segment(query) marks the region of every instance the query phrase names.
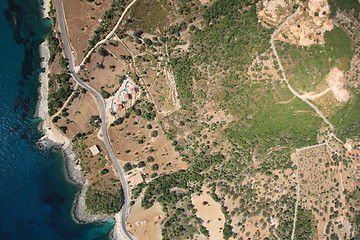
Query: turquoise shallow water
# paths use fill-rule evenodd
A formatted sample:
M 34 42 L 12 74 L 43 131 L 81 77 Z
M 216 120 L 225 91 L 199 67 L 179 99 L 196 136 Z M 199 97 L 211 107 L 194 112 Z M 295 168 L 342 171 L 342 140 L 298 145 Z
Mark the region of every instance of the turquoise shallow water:
M 30 0 L 0 0 L 0 93 L 1 97 L 0 106 L 0 232 L 0 239 L 28 240 L 93 239 L 109 239 L 109 233 L 114 224 L 113 220 L 103 224 L 80 224 L 74 221 L 71 212 L 78 189 L 76 185 L 67 179 L 64 167 L 64 159 L 61 153 L 57 152 L 39 150 L 36 146 L 37 140 L 41 137 L 41 133 L 37 130 L 39 119 L 34 118 L 38 96 L 38 74 L 41 70 L 38 49 L 39 45 L 42 41 L 51 27 L 51 22 L 42 20 L 39 5 L 42 1 Z

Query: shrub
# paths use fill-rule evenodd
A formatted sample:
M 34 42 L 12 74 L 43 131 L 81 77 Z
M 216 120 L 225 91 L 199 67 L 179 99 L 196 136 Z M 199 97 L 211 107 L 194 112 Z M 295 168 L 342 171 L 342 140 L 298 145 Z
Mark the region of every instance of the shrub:
M 154 161 L 154 157 L 150 156 L 148 157 L 147 158 L 147 162 L 153 162 Z
M 127 171 L 129 171 L 133 169 L 133 167 L 131 163 L 126 163 L 124 166 L 124 170 Z
M 101 47 L 102 48 L 99 48 L 98 52 L 100 56 L 105 57 L 109 55 L 109 53 L 105 48 Z
M 107 169 L 102 169 L 101 171 L 101 175 L 104 175 L 108 173 L 110 171 Z
M 159 169 L 159 165 L 157 164 L 153 164 L 152 166 L 152 170 L 155 171 Z

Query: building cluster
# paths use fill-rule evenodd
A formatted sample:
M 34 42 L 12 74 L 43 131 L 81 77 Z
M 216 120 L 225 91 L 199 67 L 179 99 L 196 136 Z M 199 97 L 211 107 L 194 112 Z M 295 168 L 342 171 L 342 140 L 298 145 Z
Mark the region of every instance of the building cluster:
M 126 105 L 135 95 L 138 91 L 138 89 L 134 86 L 132 82 L 128 81 L 126 81 L 123 86 L 124 86 L 116 95 L 114 100 L 112 110 L 115 111 L 119 110 L 124 109 Z

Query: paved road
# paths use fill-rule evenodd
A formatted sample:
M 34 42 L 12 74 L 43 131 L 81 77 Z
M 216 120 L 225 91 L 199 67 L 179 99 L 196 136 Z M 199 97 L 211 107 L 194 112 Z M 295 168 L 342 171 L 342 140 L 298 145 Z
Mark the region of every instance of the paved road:
M 89 91 L 95 96 L 98 101 L 100 107 L 102 124 L 101 125 L 101 130 L 105 146 L 109 154 L 110 158 L 116 167 L 120 177 L 121 182 L 124 195 L 124 204 L 121 211 L 122 213 L 121 222 L 122 230 L 124 234 L 128 239 L 132 240 L 134 239 L 126 229 L 126 222 L 128 211 L 129 197 L 127 181 L 126 182 L 124 171 L 119 162 L 110 144 L 107 132 L 105 104 L 103 99 L 101 95 L 94 89 L 90 86 L 81 81 L 77 74 L 75 70 L 74 59 L 70 46 L 69 41 L 67 35 L 66 27 L 63 15 L 63 10 L 61 0 L 56 0 L 56 7 L 57 17 L 66 55 L 69 61 L 69 66 L 71 73 L 72 78 L 82 87 Z

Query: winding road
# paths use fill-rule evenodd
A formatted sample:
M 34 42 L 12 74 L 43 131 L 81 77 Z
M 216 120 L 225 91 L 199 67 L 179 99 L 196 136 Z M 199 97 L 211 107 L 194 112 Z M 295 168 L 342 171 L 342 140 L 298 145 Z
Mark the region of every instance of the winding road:
M 61 34 L 66 55 L 69 61 L 69 66 L 72 78 L 82 87 L 89 91 L 95 96 L 98 101 L 100 107 L 101 113 L 101 121 L 102 119 L 101 127 L 101 131 L 103 138 L 104 144 L 112 161 L 116 167 L 119 174 L 124 196 L 124 203 L 121 212 L 122 213 L 121 220 L 121 224 L 123 235 L 127 237 L 128 239 L 132 240 L 135 238 L 126 230 L 126 222 L 128 213 L 129 197 L 128 187 L 124 171 L 119 162 L 113 150 L 108 137 L 107 131 L 106 116 L 105 105 L 104 101 L 102 97 L 95 89 L 81 81 L 76 72 L 75 69 L 74 59 L 67 34 L 63 11 L 62 4 L 61 0 L 56 0 L 56 7 L 57 17 L 59 25 L 59 29 Z M 137 0 L 134 0 L 128 7 L 133 4 Z
M 299 98 L 303 101 L 307 103 L 310 107 L 314 109 L 318 115 L 322 118 L 325 123 L 328 124 L 331 130 L 334 130 L 334 127 L 330 122 L 318 108 L 308 100 L 301 95 L 297 92 L 294 89 L 289 83 L 279 57 L 277 51 L 275 47 L 274 39 L 275 37 L 281 30 L 284 26 L 286 24 L 298 14 L 300 10 L 299 6 L 296 11 L 291 15 L 275 30 L 271 36 L 270 44 L 277 61 L 279 65 L 279 69 L 281 70 L 283 79 L 284 79 L 286 83 L 288 88 L 295 96 Z

